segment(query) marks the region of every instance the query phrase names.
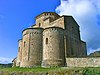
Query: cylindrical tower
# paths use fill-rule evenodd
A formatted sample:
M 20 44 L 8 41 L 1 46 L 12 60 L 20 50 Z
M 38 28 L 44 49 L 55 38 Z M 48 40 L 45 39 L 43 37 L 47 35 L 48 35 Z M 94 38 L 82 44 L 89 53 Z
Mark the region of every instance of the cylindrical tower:
M 51 28 L 46 28 L 43 32 L 43 56 L 42 67 L 55 67 L 64 66 L 65 54 L 64 56 L 65 53 L 64 48 L 65 50 L 64 45 L 64 30 L 62 28 L 56 27 L 49 27 Z
M 42 57 L 42 52 L 43 48 L 42 43 L 43 37 L 42 39 L 43 36 L 42 31 L 43 33 L 43 29 L 41 28 L 28 28 L 24 30 L 23 33 L 23 42 L 22 57 L 22 62 L 21 67 L 29 67 L 41 65 Z
M 16 62 L 16 66 L 20 66 L 22 57 L 22 40 L 21 38 L 18 42 L 18 54 Z

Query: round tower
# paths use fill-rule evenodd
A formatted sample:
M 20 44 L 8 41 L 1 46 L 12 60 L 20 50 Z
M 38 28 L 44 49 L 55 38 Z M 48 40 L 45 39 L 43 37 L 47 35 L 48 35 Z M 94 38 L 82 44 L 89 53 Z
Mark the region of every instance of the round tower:
M 43 56 L 42 67 L 55 67 L 64 66 L 65 55 L 63 54 L 65 54 L 64 49 L 64 30 L 62 28 L 56 27 L 49 27 L 51 28 L 46 28 L 43 32 Z
M 16 62 L 16 66 L 20 66 L 22 57 L 22 39 L 18 40 L 18 54 Z
M 43 38 L 41 37 L 43 37 L 42 33 L 43 29 L 41 28 L 28 28 L 24 30 L 23 33 L 23 42 L 22 57 L 22 62 L 21 67 L 29 67 L 41 65 L 42 57 L 42 52 L 43 48 L 42 43 Z

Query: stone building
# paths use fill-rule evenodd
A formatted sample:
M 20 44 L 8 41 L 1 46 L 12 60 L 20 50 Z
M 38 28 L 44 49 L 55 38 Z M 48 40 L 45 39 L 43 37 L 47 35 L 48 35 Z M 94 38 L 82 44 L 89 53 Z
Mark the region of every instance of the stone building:
M 22 34 L 22 38 L 23 39 L 19 40 L 18 55 L 16 60 L 16 66 L 25 67 L 31 67 L 41 65 L 43 67 L 48 67 L 67 66 L 66 63 L 66 58 L 71 57 L 83 57 L 87 56 L 86 43 L 87 42 L 82 41 L 80 37 L 80 33 L 79 26 L 72 16 L 66 16 L 68 15 L 60 16 L 54 12 L 43 12 L 43 13 L 37 16 L 36 17 L 36 24 L 31 26 L 30 28 L 27 28 L 23 30 Z

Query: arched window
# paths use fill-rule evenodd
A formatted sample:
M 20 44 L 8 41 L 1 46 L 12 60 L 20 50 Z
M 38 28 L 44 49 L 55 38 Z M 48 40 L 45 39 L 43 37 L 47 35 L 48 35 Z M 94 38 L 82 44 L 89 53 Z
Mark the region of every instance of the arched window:
M 24 40 L 24 48 L 26 44 L 26 43 Z
M 48 44 L 48 38 L 46 38 L 46 44 Z
M 39 23 L 39 28 L 41 25 L 41 23 Z
M 18 49 L 18 52 L 20 52 L 20 46 Z

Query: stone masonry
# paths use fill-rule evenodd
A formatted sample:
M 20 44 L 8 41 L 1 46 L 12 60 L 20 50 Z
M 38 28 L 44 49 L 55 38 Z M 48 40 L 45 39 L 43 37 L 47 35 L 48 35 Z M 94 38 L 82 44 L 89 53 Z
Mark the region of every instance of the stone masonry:
M 22 35 L 23 35 L 21 40 L 19 40 L 18 55 L 16 61 L 16 66 L 23 67 L 30 67 L 39 66 L 41 65 L 43 67 L 62 67 L 67 65 L 66 62 L 66 58 L 71 57 L 85 57 L 87 56 L 86 43 L 87 42 L 82 41 L 80 37 L 80 33 L 79 26 L 72 16 L 66 16 L 68 15 L 60 16 L 54 12 L 43 12 L 43 13 L 37 16 L 36 17 L 36 24 L 31 26 L 30 28 L 27 28 L 23 30 Z
M 100 67 L 100 57 L 89 57 L 85 58 L 66 58 L 67 66 L 68 67 Z

